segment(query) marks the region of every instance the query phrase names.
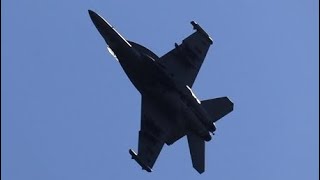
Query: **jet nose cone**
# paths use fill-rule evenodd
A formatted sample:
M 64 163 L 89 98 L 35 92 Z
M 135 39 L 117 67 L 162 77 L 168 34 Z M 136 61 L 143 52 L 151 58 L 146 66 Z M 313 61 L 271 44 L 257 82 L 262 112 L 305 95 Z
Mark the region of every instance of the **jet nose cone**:
M 94 13 L 93 11 L 89 9 L 88 12 L 90 15 Z
M 91 10 L 88 10 L 89 15 L 91 16 L 91 14 L 95 13 Z
M 112 33 L 112 26 L 103 18 L 99 15 L 93 11 L 92 10 L 88 10 L 88 12 L 93 23 L 102 36 L 106 41 L 107 43 L 107 39 L 108 35 L 110 37 L 112 36 L 111 31 Z
M 102 19 L 98 14 L 91 10 L 88 10 L 89 15 L 92 21 L 96 24 L 96 22 L 98 22 L 102 20 Z
M 95 19 L 95 18 L 99 17 L 99 15 L 93 11 L 92 10 L 88 10 L 89 16 L 90 14 L 91 19 Z
M 103 30 L 102 29 L 106 30 L 107 29 L 112 29 L 112 26 L 102 17 L 93 11 L 92 10 L 88 10 L 88 12 L 92 21 L 99 31 Z

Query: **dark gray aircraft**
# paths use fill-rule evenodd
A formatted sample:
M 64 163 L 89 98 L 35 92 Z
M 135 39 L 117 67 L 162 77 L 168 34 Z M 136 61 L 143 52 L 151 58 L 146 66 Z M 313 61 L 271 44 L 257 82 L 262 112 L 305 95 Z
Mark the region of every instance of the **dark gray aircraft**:
M 222 97 L 208 100 L 200 101 L 191 90 L 193 84 L 210 46 L 213 42 L 209 36 L 196 22 L 192 21 L 191 24 L 196 31 L 185 39 L 184 39 L 180 45 L 175 44 L 175 48 L 161 57 L 159 57 L 147 48 L 134 42 L 129 41 L 125 39 L 105 20 L 93 11 L 89 10 L 89 14 L 94 24 L 106 42 L 109 50 L 117 59 L 130 80 L 142 96 L 141 111 L 141 129 L 139 132 L 138 155 L 131 148 L 129 151 L 133 159 L 146 171 L 151 172 L 154 164 L 164 144 L 170 145 L 186 135 L 188 140 L 189 147 L 193 166 L 199 173 L 203 173 L 205 169 L 205 141 L 210 141 L 214 131 L 216 131 L 215 122 L 233 110 L 233 103 L 226 97 Z

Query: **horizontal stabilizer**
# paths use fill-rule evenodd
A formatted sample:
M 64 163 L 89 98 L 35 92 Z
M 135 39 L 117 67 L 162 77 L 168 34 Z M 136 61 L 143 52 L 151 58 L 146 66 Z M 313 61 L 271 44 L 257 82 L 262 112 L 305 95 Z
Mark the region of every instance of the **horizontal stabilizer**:
M 188 133 L 187 136 L 189 147 L 191 157 L 193 166 L 200 174 L 204 172 L 205 170 L 205 142 L 203 139 L 196 135 L 192 133 Z
M 142 169 L 147 171 L 148 172 L 152 172 L 152 169 L 142 161 L 136 153 L 131 149 L 130 148 L 129 152 L 132 157 L 132 159 L 134 159 L 142 168 Z
M 211 118 L 212 122 L 215 122 L 232 111 L 234 106 L 232 102 L 226 97 L 219 97 L 221 98 L 217 98 L 208 100 L 201 101 L 201 105 L 204 107 Z

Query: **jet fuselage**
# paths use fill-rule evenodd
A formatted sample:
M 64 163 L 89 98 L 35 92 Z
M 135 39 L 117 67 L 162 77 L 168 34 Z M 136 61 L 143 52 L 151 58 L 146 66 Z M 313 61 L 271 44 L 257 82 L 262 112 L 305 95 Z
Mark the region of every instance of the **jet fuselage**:
M 157 63 L 157 56 L 149 50 L 138 44 L 129 42 L 122 37 L 110 24 L 97 14 L 92 11 L 89 11 L 90 17 L 110 48 L 111 48 L 114 54 L 117 58 L 120 64 L 130 80 L 139 92 L 144 96 L 152 97 L 158 104 L 169 109 L 169 112 L 176 113 L 181 113 L 183 116 L 182 120 L 186 122 L 179 122 L 179 124 L 183 124 L 186 128 L 196 133 L 206 141 L 211 141 L 211 136 L 210 132 L 215 132 L 215 125 L 211 122 L 207 113 L 201 105 L 201 103 L 194 94 L 191 89 L 191 88 L 177 81 L 172 74 L 168 73 L 164 67 Z

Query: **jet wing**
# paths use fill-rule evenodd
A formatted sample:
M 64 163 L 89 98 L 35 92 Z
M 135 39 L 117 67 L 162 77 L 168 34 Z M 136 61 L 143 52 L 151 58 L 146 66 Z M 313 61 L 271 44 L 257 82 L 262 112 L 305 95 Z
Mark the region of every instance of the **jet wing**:
M 167 108 L 160 108 L 164 106 L 160 104 L 156 104 L 157 102 L 152 101 L 146 96 L 142 96 L 141 121 L 141 128 L 139 132 L 138 152 L 137 154 L 132 150 L 129 151 L 132 156 L 132 159 L 135 159 L 140 166 L 146 171 L 151 172 L 154 164 L 160 153 L 162 148 L 165 143 L 170 145 L 182 137 L 186 134 L 186 132 L 183 125 L 176 123 L 172 122 L 172 118 L 179 118 L 172 112 L 167 112 L 165 109 Z
M 197 31 L 192 34 L 183 40 L 181 45 L 176 44 L 174 49 L 170 51 L 159 59 L 158 63 L 162 66 L 176 79 L 182 83 L 191 87 L 192 86 L 199 71 L 207 53 L 210 46 L 213 42 L 207 33 L 196 23 L 193 20 L 191 23 Z
M 137 156 L 131 149 L 130 152 L 132 158 L 136 160 L 141 167 L 149 172 L 151 172 L 154 164 L 165 142 L 166 134 L 166 129 L 163 123 L 161 123 L 161 119 L 165 118 L 163 114 L 156 109 L 154 104 L 146 97 L 142 97 L 141 118 L 141 128 L 139 132 L 138 152 Z

